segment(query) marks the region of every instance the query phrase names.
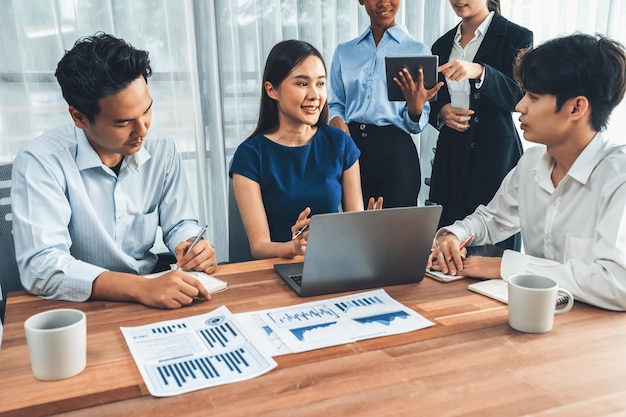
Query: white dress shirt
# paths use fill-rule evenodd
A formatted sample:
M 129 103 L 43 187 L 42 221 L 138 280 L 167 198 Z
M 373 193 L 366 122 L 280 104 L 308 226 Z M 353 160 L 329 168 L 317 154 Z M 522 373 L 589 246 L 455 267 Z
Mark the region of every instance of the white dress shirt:
M 157 258 L 150 250 L 154 244 L 158 225 L 162 228 L 164 242 L 171 251 L 182 241 L 194 236 L 199 230 L 188 188 L 173 141 L 167 136 L 149 133 L 138 153 L 125 157 L 118 175 L 103 164 L 82 131 L 73 125 L 67 125 L 49 131 L 26 145 L 15 158 L 12 176 L 12 210 L 16 254 L 22 285 L 31 292 L 48 298 L 83 301 L 90 297 L 93 281 L 105 270 L 139 274 L 151 273 Z
M 459 44 L 462 36 L 461 31 L 461 24 L 458 25 L 452 48 L 449 57 L 449 62 L 459 59 L 460 61 L 473 62 L 477 52 L 482 43 L 493 18 L 494 12 L 490 12 L 488 16 L 483 21 L 476 30 L 472 39 L 466 44 L 464 48 Z M 470 94 L 471 88 L 468 78 L 461 81 L 454 81 L 446 78 L 446 83 L 449 91 L 461 91 Z M 484 69 L 475 85 L 478 90 L 484 81 L 485 72 Z
M 567 174 L 555 188 L 552 182 L 551 174 L 554 162 L 543 145 L 528 148 L 513 170 L 508 174 L 491 202 L 486 206 L 479 206 L 473 214 L 439 231 L 438 236 L 445 230 L 454 233 L 462 241 L 472 233 L 476 233 L 472 245 L 491 244 L 504 240 L 521 229 L 525 253 L 506 250 L 502 258 L 501 275 L 505 280 L 514 274 L 527 273 L 542 275 L 552 278 L 562 287 L 571 291 L 576 299 L 605 309 L 626 310 L 626 146 L 609 143 L 602 134 L 597 134 L 579 156 Z

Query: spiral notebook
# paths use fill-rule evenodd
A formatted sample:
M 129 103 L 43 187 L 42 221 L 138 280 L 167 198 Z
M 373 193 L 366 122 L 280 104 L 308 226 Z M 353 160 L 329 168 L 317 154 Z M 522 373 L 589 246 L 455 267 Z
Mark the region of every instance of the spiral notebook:
M 210 294 L 216 293 L 228 289 L 227 282 L 221 280 L 203 272 L 195 271 L 184 271 L 201 282 Z M 145 275 L 147 279 L 148 278 L 156 278 L 170 272 L 170 270 L 166 270 L 161 272 Z M 171 265 L 172 269 L 177 269 L 176 265 Z
M 487 296 L 503 303 L 508 304 L 508 283 L 501 279 L 487 279 L 487 280 L 476 282 L 468 286 L 468 289 L 483 295 Z M 568 296 L 557 296 L 556 305 L 565 304 L 568 302 Z

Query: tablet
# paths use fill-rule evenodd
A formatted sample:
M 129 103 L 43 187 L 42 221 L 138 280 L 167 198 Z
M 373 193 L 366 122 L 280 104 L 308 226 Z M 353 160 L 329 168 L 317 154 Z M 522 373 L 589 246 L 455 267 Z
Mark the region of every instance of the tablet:
M 424 55 L 422 56 L 386 56 L 385 59 L 387 82 L 388 99 L 391 101 L 405 101 L 405 98 L 400 88 L 393 79 L 403 67 L 407 67 L 412 75 L 413 79 L 417 79 L 417 73 L 419 66 L 422 66 L 424 74 L 424 84 L 425 88 L 429 89 L 436 85 L 437 81 L 438 55 Z M 430 101 L 434 101 L 438 98 L 436 94 Z

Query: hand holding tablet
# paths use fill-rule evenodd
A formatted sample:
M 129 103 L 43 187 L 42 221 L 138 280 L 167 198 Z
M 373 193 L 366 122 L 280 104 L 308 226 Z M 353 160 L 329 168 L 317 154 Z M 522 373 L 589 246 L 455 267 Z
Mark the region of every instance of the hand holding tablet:
M 406 67 L 415 81 L 417 78 L 418 68 L 422 66 L 424 77 L 424 86 L 427 90 L 433 88 L 437 83 L 438 78 L 437 74 L 438 62 L 438 56 L 434 55 L 425 55 L 421 56 L 385 56 L 388 99 L 391 101 L 406 101 L 403 92 L 393 79 L 402 68 Z M 434 101 L 438 98 L 436 94 L 430 101 Z

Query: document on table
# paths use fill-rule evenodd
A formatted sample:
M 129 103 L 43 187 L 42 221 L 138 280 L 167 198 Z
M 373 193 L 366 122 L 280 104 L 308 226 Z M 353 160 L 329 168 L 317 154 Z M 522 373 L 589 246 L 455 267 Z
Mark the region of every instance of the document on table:
M 120 327 L 150 394 L 156 397 L 172 396 L 204 388 L 250 379 L 266 373 L 278 365 L 271 356 L 259 349 L 242 328 L 229 310 L 224 305 L 209 313 L 176 320 L 166 321 L 135 327 Z
M 306 351 L 367 339 L 414 331 L 435 325 L 435 324 L 390 297 L 383 289 L 349 295 L 285 307 L 252 312 L 235 314 L 236 317 L 246 331 L 262 349 L 273 356 Z

